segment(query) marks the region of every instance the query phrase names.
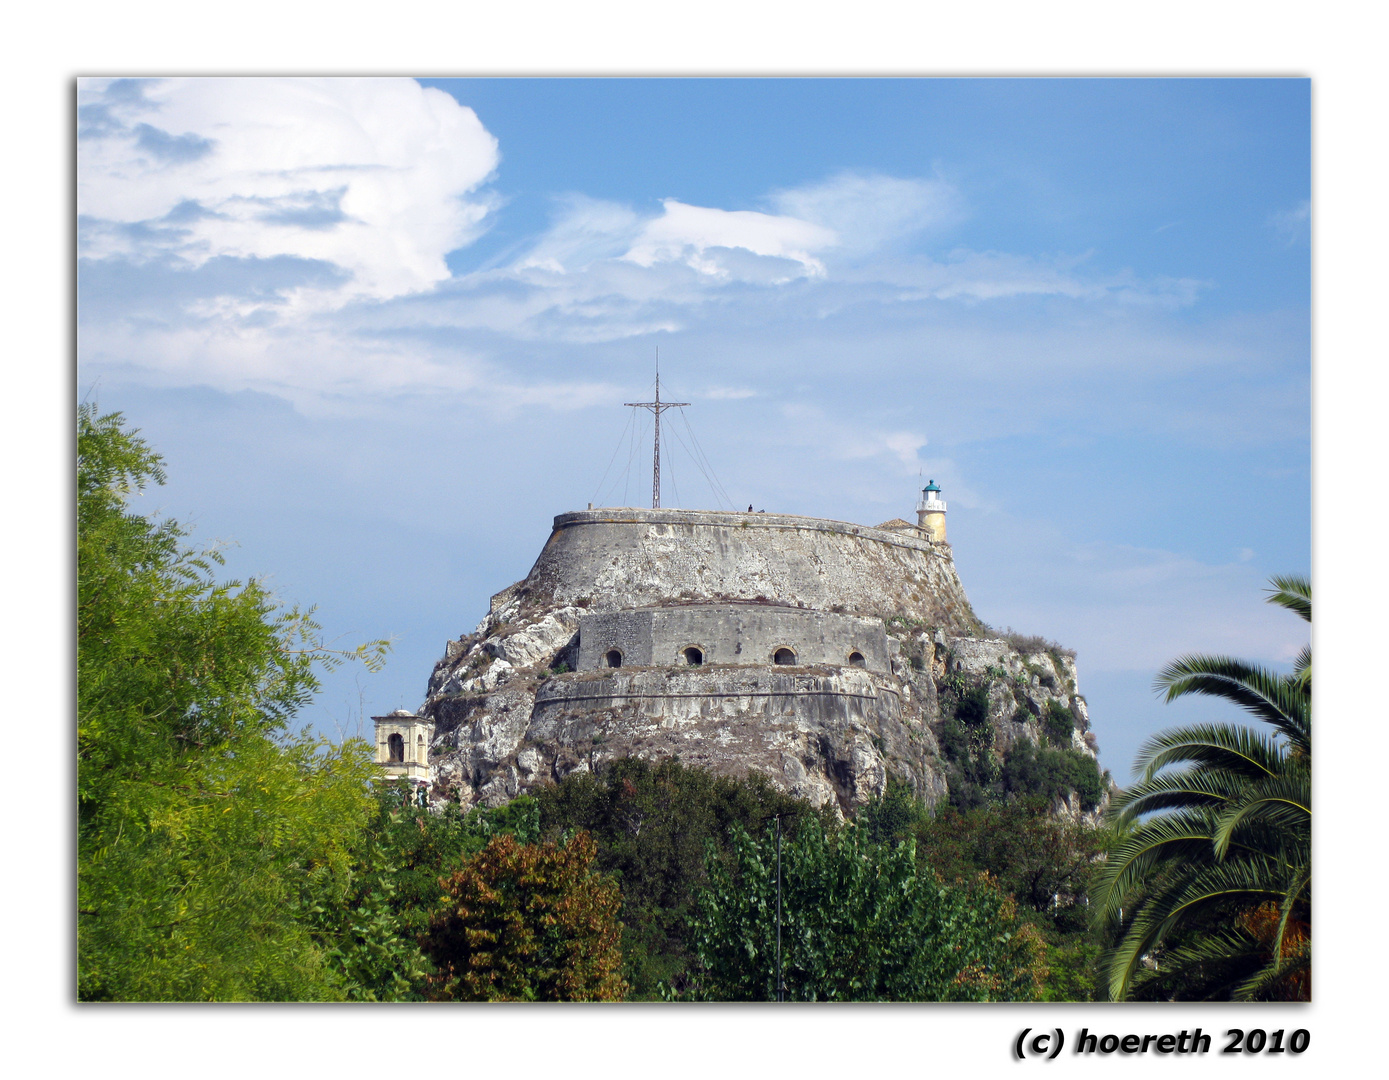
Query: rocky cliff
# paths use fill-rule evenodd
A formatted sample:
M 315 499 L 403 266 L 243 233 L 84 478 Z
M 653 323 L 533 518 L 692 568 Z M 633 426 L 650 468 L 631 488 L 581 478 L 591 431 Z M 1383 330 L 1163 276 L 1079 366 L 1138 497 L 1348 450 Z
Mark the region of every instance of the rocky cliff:
M 494 805 L 576 770 L 597 770 L 616 757 L 671 757 L 735 776 L 758 770 L 790 793 L 846 812 L 885 790 L 889 776 L 899 777 L 931 803 L 971 784 L 1008 782 L 1008 770 L 1026 747 L 1065 749 L 1070 762 L 1095 759 L 1073 657 L 1039 639 L 991 638 L 973 615 L 948 549 L 902 521 L 876 528 L 792 516 L 659 510 L 608 509 L 560 515 L 530 575 L 494 596 L 489 613 L 473 632 L 449 643 L 433 674 L 422 711 L 437 725 L 431 756 L 436 796 Z M 805 619 L 773 618 L 776 610 L 838 612 L 847 626 L 884 626 L 888 650 L 867 647 L 836 663 L 777 662 L 734 641 L 702 642 L 693 662 L 648 646 L 639 666 L 595 667 L 602 648 L 584 647 L 585 670 L 579 668 L 581 622 L 592 635 L 612 621 L 593 615 L 696 604 L 701 618 L 675 619 L 675 625 L 709 626 L 720 605 L 765 605 L 768 619 L 730 618 L 728 635 Z M 1076 814 L 1094 809 L 1094 795 L 1066 792 L 1057 805 Z M 800 654 L 826 659 L 824 648 Z

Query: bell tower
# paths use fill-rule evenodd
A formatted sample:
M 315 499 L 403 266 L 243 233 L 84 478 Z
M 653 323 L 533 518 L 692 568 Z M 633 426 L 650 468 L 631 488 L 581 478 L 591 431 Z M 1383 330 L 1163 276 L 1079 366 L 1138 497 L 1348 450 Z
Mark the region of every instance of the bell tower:
M 946 503 L 939 498 L 940 488 L 931 480 L 926 487 L 922 489 L 922 497 L 917 506 L 918 526 L 929 534 L 932 541 L 940 543 L 946 542 Z
M 411 781 L 428 783 L 430 776 L 428 761 L 428 751 L 434 735 L 434 722 L 404 710 L 397 710 L 386 716 L 374 717 L 377 755 L 376 760 L 387 777 L 403 777 Z

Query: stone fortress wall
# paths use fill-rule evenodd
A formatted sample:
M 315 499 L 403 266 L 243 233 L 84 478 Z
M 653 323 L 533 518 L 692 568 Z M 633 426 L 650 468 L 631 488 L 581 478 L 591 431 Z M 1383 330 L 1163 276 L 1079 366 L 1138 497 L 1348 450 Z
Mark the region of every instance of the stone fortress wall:
M 497 593 L 477 629 L 449 643 L 431 678 L 420 718 L 438 724 L 429 759 L 435 797 L 492 806 L 577 771 L 597 771 L 621 757 L 672 758 L 729 775 L 762 774 L 784 791 L 845 813 L 884 792 L 891 773 L 932 803 L 948 792 L 941 745 L 942 693 L 953 703 L 967 688 L 987 688 L 989 749 L 999 756 L 1024 737 L 1043 745 L 1043 720 L 1057 704 L 1074 715 L 1073 749 L 1094 754 L 1073 661 L 1041 644 L 1021 655 L 1009 641 L 991 639 L 974 614 L 955 570 L 951 548 L 925 528 L 897 519 L 872 527 L 802 516 L 659 509 L 603 508 L 557 515 L 551 535 L 526 578 Z M 617 669 L 606 658 L 614 647 L 621 653 Z
M 926 531 L 904 524 L 901 531 L 793 515 L 657 509 L 605 508 L 556 515 L 552 534 L 526 579 L 493 597 L 491 616 L 504 618 L 523 605 L 576 606 L 593 613 L 668 604 L 674 601 L 762 600 L 786 606 L 883 617 L 897 615 L 957 634 L 975 633 L 979 627 L 957 575 L 949 544 L 931 541 Z
M 660 665 L 695 666 L 703 664 L 748 665 L 849 665 L 883 673 L 890 672 L 889 645 L 881 619 L 872 619 L 801 608 L 732 602 L 639 608 L 583 616 L 580 620 L 580 638 L 577 669 L 587 671 L 616 667 Z M 608 655 L 615 651 L 618 663 L 612 663 Z

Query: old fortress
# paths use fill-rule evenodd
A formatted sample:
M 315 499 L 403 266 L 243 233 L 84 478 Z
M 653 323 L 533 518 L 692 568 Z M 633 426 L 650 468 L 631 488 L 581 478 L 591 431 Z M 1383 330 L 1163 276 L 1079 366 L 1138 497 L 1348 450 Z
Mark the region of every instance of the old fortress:
M 874 527 L 789 515 L 665 509 L 597 508 L 560 514 L 529 575 L 491 598 L 490 610 L 474 632 L 448 644 L 419 710 L 375 718 L 378 759 L 387 772 L 427 786 L 433 798 L 494 805 L 541 784 L 622 756 L 666 757 L 736 775 L 758 770 L 792 794 L 847 810 L 882 791 L 892 773 L 932 800 L 946 787 L 933 725 L 940 719 L 936 683 L 948 676 L 989 680 L 1005 672 L 1028 692 L 999 703 L 996 738 L 1001 746 L 1026 733 L 1037 739 L 1036 720 L 1052 697 L 1085 715 L 1070 657 L 1020 654 L 1006 641 L 987 639 L 964 594 L 946 537 L 946 506 L 934 481 L 922 490 L 915 523 L 896 518 Z

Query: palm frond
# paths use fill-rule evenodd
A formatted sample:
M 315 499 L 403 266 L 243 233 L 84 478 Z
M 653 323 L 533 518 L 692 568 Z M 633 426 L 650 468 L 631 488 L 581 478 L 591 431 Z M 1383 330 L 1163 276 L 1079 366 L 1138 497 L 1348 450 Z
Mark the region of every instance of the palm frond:
M 1155 677 L 1154 689 L 1164 695 L 1167 702 L 1192 693 L 1225 699 L 1273 726 L 1301 749 L 1310 749 L 1310 702 L 1298 679 L 1286 677 L 1262 667 L 1225 656 L 1185 655 L 1170 664 Z
M 1117 940 L 1103 957 L 1104 982 L 1111 997 L 1122 998 L 1138 990 L 1252 998 L 1308 993 L 1311 840 L 1311 646 L 1302 649 L 1289 676 L 1226 656 L 1186 655 L 1166 666 L 1154 682 L 1168 701 L 1191 693 L 1224 699 L 1271 726 L 1273 734 L 1225 724 L 1196 725 L 1162 733 L 1144 744 L 1137 759 L 1135 785 L 1114 799 L 1109 815 L 1118 835 L 1093 888 L 1095 917 Z M 1269 600 L 1311 621 L 1311 583 L 1299 577 L 1272 577 Z
M 1310 623 L 1312 619 L 1311 604 L 1311 585 L 1308 579 L 1298 576 L 1275 576 L 1270 578 L 1270 584 L 1274 587 L 1269 589 L 1268 602 L 1278 605 L 1293 611 Z
M 1248 786 L 1249 778 L 1245 772 L 1226 769 L 1190 768 L 1164 771 L 1140 780 L 1113 798 L 1110 809 L 1111 820 L 1116 823 L 1133 821 L 1139 817 L 1157 811 L 1205 806 L 1220 807 L 1239 797 Z
M 1126 988 L 1127 993 L 1138 996 L 1147 988 L 1156 985 L 1169 987 L 1175 984 L 1201 988 L 1199 998 L 1208 1000 L 1226 995 L 1244 979 L 1248 979 L 1251 968 L 1261 970 L 1266 959 L 1257 940 L 1242 930 L 1209 930 L 1192 936 L 1180 944 L 1160 949 L 1154 970 L 1135 969 Z
M 1209 856 L 1217 818 L 1209 809 L 1201 808 L 1163 815 L 1141 825 L 1109 852 L 1092 889 L 1092 897 L 1099 912 L 1109 914 L 1124 906 L 1125 897 L 1150 877 L 1154 868 L 1164 864 L 1198 863 Z
M 1205 769 L 1226 771 L 1252 780 L 1281 773 L 1288 754 L 1266 735 L 1252 729 L 1226 724 L 1200 724 L 1162 732 L 1142 744 L 1135 764 L 1145 782 L 1169 766 L 1187 764 Z
M 1213 837 L 1214 850 L 1216 858 L 1224 858 L 1234 837 L 1256 824 L 1288 839 L 1296 840 L 1304 838 L 1310 844 L 1311 822 L 1311 801 L 1310 776 L 1306 770 L 1299 769 L 1284 775 L 1274 776 L 1252 785 L 1223 807 Z
M 1267 860 L 1249 859 L 1205 864 L 1193 863 L 1174 869 L 1170 878 L 1160 890 L 1146 898 L 1125 929 L 1121 940 L 1108 956 L 1107 971 L 1109 992 L 1114 1000 L 1122 1000 L 1128 993 L 1135 969 L 1143 956 L 1153 951 L 1176 929 L 1210 913 L 1254 907 L 1269 901 L 1281 901 L 1287 890 L 1287 880 L 1280 876 L 1281 867 Z
M 1236 1000 L 1247 1001 L 1277 999 L 1275 991 L 1297 981 L 1299 977 L 1310 973 L 1311 961 L 1310 942 L 1306 949 L 1295 955 L 1271 961 L 1250 977 L 1234 988 L 1233 996 Z

